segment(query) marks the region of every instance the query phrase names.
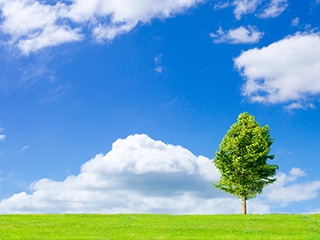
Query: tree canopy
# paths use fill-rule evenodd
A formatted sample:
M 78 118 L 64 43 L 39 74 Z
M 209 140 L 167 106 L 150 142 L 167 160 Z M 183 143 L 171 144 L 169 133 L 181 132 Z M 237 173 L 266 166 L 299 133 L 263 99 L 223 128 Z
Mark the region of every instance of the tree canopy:
M 246 200 L 253 198 L 260 194 L 265 186 L 276 181 L 276 178 L 272 178 L 276 175 L 276 171 L 279 167 L 276 165 L 271 165 L 267 163 L 267 159 L 273 160 L 275 155 L 269 155 L 273 141 L 269 133 L 270 131 L 268 125 L 261 127 L 259 123 L 255 121 L 254 117 L 245 112 L 239 115 L 236 123 L 232 125 L 222 140 L 218 150 L 215 154 L 213 162 L 219 170 L 221 174 L 221 178 L 216 186 L 213 182 L 213 186 L 238 197 L 243 200 L 243 213 L 246 214 Z

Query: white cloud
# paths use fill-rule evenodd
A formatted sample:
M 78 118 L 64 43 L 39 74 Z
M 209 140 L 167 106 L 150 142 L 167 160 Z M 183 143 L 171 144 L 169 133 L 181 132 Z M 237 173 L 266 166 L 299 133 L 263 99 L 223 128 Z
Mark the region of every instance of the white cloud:
M 0 134 L 0 141 L 1 141 L 5 140 L 6 136 L 7 135 L 1 134 Z M 4 131 L 4 128 L 0 128 L 0 133 L 1 133 Z M 0 122 L 1 124 L 1 120 Z M 0 173 L 1 175 L 1 171 Z
M 105 155 L 100 154 L 82 165 L 80 174 L 76 176 L 69 176 L 62 182 L 46 179 L 42 179 L 30 185 L 31 193 L 22 192 L 0 202 L 0 213 L 35 213 L 72 212 L 76 213 L 83 212 L 97 212 L 101 213 L 138 212 L 193 213 L 232 213 L 241 211 L 240 200 L 233 198 L 226 198 L 224 194 L 215 189 L 211 185 L 211 181 L 217 182 L 221 176 L 210 160 L 202 156 L 196 157 L 188 150 L 180 146 L 176 146 L 153 140 L 145 135 L 134 135 L 126 138 L 117 140 L 112 146 L 112 150 Z M 269 212 L 268 206 L 260 203 L 252 203 L 251 212 Z
M 163 71 L 163 67 L 160 65 L 162 61 L 162 54 L 160 54 L 154 58 L 154 62 L 156 66 L 155 69 L 156 72 L 158 73 L 162 73 Z
M 233 3 L 234 7 L 235 5 L 234 13 L 237 20 L 241 19 L 242 15 L 250 14 L 251 13 L 255 12 L 258 6 L 261 2 L 261 0 L 234 0 Z
M 207 166 L 201 156 L 197 158 L 190 152 L 180 146 L 175 146 L 158 141 L 155 141 L 145 135 L 134 135 L 124 139 L 119 139 L 112 145 L 112 150 L 106 155 L 99 154 L 93 159 L 83 165 L 80 172 L 91 173 L 96 173 L 102 171 L 108 174 L 114 174 L 123 172 L 137 174 L 143 174 L 152 172 L 155 173 L 174 173 L 183 172 L 189 175 L 193 174 L 203 167 L 206 168 L 212 165 L 209 160 Z M 219 175 L 216 169 L 212 168 L 214 177 L 207 175 L 202 175 L 207 179 L 215 180 Z
M 158 73 L 162 73 L 163 69 L 163 67 L 161 66 L 157 66 L 155 69 L 156 72 Z
M 279 202 L 283 204 L 287 204 L 291 202 L 297 202 L 305 200 L 314 199 L 318 196 L 318 192 L 320 189 L 320 181 L 316 181 L 307 183 L 299 184 L 295 184 L 291 186 L 287 187 L 282 187 L 277 189 L 273 189 L 273 190 L 266 194 L 268 199 L 273 202 Z
M 220 2 L 214 5 L 214 9 L 217 10 L 226 8 L 231 6 L 231 4 L 228 0 L 227 2 Z
M 21 36 L 26 35 L 36 30 L 45 28 L 46 25 L 54 25 L 55 22 L 58 16 L 57 15 L 58 6 L 56 7 L 51 6 L 42 4 L 34 0 L 0 0 L 2 15 L 4 19 L 1 30 L 11 35 L 15 38 L 19 38 Z
M 289 105 L 284 107 L 288 112 L 292 112 L 290 111 L 298 109 L 303 109 L 305 110 L 309 108 L 314 109 L 316 108 L 314 104 L 310 103 L 305 103 L 295 102 Z
M 35 0 L 0 0 L 0 7 L 3 20 L 1 24 L 1 30 L 2 32 L 11 36 L 10 43 L 15 45 L 20 49 L 23 54 L 27 55 L 31 52 L 35 52 L 40 49 L 45 47 L 58 45 L 67 42 L 78 41 L 82 39 L 82 35 L 78 33 L 80 29 L 74 29 L 63 23 L 58 23 L 58 21 L 62 19 L 65 12 L 66 5 L 58 3 L 54 6 L 42 4 Z
M 146 135 L 133 135 L 123 139 L 119 139 L 113 143 L 112 148 L 106 155 L 100 154 L 82 165 L 80 173 L 76 176 L 70 175 L 63 181 L 56 181 L 48 179 L 42 179 L 31 184 L 30 193 L 24 192 L 18 193 L 0 202 L 0 214 L 29 213 L 157 213 L 180 214 L 228 214 L 241 212 L 241 200 L 212 187 L 211 182 L 217 182 L 220 178 L 220 174 L 208 158 L 201 156 L 196 156 L 186 149 L 180 146 L 176 146 L 153 140 Z M 278 180 L 273 184 L 267 187 L 261 197 L 249 201 L 248 208 L 250 213 L 271 213 L 272 203 L 279 203 L 283 206 L 291 202 L 311 199 L 317 197 L 317 193 L 320 189 L 320 181 L 296 184 L 297 179 L 306 175 L 300 168 L 292 168 L 288 175 L 280 172 L 277 176 Z
M 297 17 L 293 19 L 291 23 L 292 26 L 298 26 L 300 20 L 299 17 Z
M 320 208 L 316 209 L 315 209 L 311 211 L 304 213 L 305 214 L 320 214 Z
M 161 62 L 162 58 L 162 54 L 160 54 L 154 58 L 155 65 L 156 64 L 162 63 Z
M 180 1 L 164 0 L 160 1 L 154 0 L 138 0 L 134 1 L 128 0 L 93 0 L 89 1 L 85 0 L 74 0 L 69 13 L 69 17 L 73 20 L 77 22 L 90 21 L 94 18 L 104 18 L 108 16 L 114 25 L 115 24 L 133 22 L 149 22 L 153 17 L 162 18 L 166 18 L 171 16 L 176 13 L 181 12 L 190 7 L 201 1 L 199 0 L 178 0 Z
M 247 28 L 243 26 L 240 27 L 235 29 L 231 29 L 227 31 L 223 31 L 221 27 L 219 29 L 216 33 L 211 33 L 210 36 L 214 39 L 213 42 L 216 43 L 224 43 L 224 42 L 233 44 L 250 43 L 257 43 L 262 37 L 264 33 L 258 31 L 256 27 L 253 27 L 249 25 Z
M 306 34 L 298 33 L 296 35 L 286 37 L 286 38 L 261 49 L 256 48 L 243 52 L 240 56 L 235 59 L 235 67 L 239 70 L 246 81 L 243 87 L 243 95 L 249 97 L 252 102 L 270 103 L 274 104 L 279 103 L 296 102 L 298 105 L 290 105 L 292 109 L 299 107 L 298 104 L 304 104 L 300 106 L 308 106 L 309 97 L 316 96 L 320 93 L 320 36 L 315 33 Z
M 226 1 L 221 1 L 214 5 L 214 10 L 223 9 L 229 7 L 234 7 L 233 13 L 234 13 L 236 19 L 239 20 L 245 15 L 252 14 L 256 12 L 258 12 L 257 16 L 263 18 L 277 17 L 278 16 L 287 8 L 288 4 L 287 5 L 287 0 L 233 0 L 232 2 Z
M 56 46 L 68 42 L 79 41 L 84 38 L 84 29 L 87 28 L 92 31 L 92 35 L 95 40 L 99 42 L 112 39 L 121 34 L 129 32 L 140 23 L 144 24 L 149 22 L 154 18 L 167 18 L 184 11 L 202 1 L 203 0 L 181 0 L 177 1 L 167 0 L 160 1 L 156 0 L 138 0 L 134 1 L 128 0 L 72 0 L 69 5 L 59 1 L 54 5 L 47 4 L 43 1 L 35 0 L 0 0 L 0 8 L 2 19 L 0 28 L 2 32 L 10 36 L 10 43 L 16 46 L 26 55 L 48 46 Z
M 17 44 L 17 46 L 21 51 L 24 55 L 28 55 L 31 52 L 35 52 L 45 47 L 54 46 L 60 45 L 60 44 L 69 42 L 78 41 L 82 39 L 82 37 L 79 33 L 78 35 L 79 29 L 71 30 L 70 27 L 64 26 L 66 27 L 56 26 L 49 26 L 44 29 L 43 29 L 41 33 L 34 35 L 30 36 L 30 34 L 27 39 L 20 39 Z
M 300 177 L 306 176 L 305 172 L 298 168 L 292 168 L 288 175 L 281 172 L 277 174 L 277 181 L 272 185 L 271 185 L 264 190 L 264 195 L 270 202 L 275 203 L 279 203 L 283 206 L 287 205 L 291 202 L 299 202 L 304 200 L 315 199 L 318 195 L 318 191 L 320 191 L 320 181 L 307 182 L 303 183 L 293 183 Z
M 102 43 L 106 40 L 111 40 L 115 38 L 116 36 L 124 34 L 129 32 L 136 26 L 138 22 L 128 22 L 128 23 L 117 25 L 110 26 L 107 24 L 101 25 L 101 24 L 93 29 L 93 38 L 98 42 Z
M 21 147 L 21 151 L 23 151 L 29 148 L 29 145 L 24 146 L 22 149 Z
M 302 170 L 298 168 L 292 168 L 289 173 L 295 180 L 296 178 L 306 176 L 306 173 Z
M 287 0 L 271 0 L 271 2 L 265 8 L 261 14 L 259 14 L 259 17 L 264 18 L 273 18 L 278 16 L 286 9 L 288 5 Z

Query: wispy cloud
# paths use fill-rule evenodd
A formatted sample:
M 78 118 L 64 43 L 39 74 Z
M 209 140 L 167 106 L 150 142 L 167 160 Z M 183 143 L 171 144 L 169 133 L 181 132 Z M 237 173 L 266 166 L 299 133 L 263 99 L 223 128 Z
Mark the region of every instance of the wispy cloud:
M 294 18 L 291 22 L 291 25 L 294 26 L 298 26 L 300 20 L 299 17 Z
M 303 109 L 305 110 L 309 108 L 314 109 L 316 108 L 314 104 L 310 103 L 303 103 L 295 102 L 289 105 L 284 107 L 288 112 L 292 112 L 294 110 L 299 109 Z
M 27 145 L 23 147 L 22 146 L 21 151 L 23 151 L 29 148 L 29 145 Z
M 0 134 L 0 141 L 1 141 L 5 140 L 6 136 L 7 135 L 1 134 Z M 0 133 L 1 133 L 4 131 L 4 128 L 0 128 Z M 1 122 L 0 121 L 0 123 L 1 123 Z
M 155 69 L 156 72 L 158 73 L 162 73 L 163 69 L 162 65 L 161 67 L 162 57 L 162 53 L 160 54 L 154 58 L 154 62 L 156 66 Z
M 5 140 L 6 136 L 7 135 L 1 134 L 0 137 L 0 141 L 1 141 Z
M 217 10 L 226 8 L 231 6 L 231 4 L 228 0 L 227 2 L 220 2 L 214 5 L 214 9 Z
M 288 5 L 287 0 L 271 0 L 271 2 L 266 6 L 261 14 L 259 14 L 259 17 L 264 18 L 274 18 L 278 16 L 286 9 Z
M 233 2 L 233 6 L 235 6 L 234 12 L 236 19 L 240 20 L 242 16 L 248 14 L 255 12 L 258 6 L 261 2 L 261 0 L 234 0 Z
M 248 27 L 241 26 L 241 27 L 234 29 L 229 29 L 228 31 L 224 31 L 220 26 L 219 30 L 215 33 L 210 33 L 210 36 L 214 39 L 213 42 L 216 43 L 229 43 L 234 44 L 253 43 L 257 43 L 262 37 L 264 33 L 263 32 L 259 32 L 257 28 L 249 25 Z
M 287 0 L 234 0 L 232 1 L 221 1 L 214 5 L 214 10 L 223 9 L 228 7 L 232 7 L 234 8 L 233 12 L 237 20 L 240 20 L 243 16 L 256 13 L 256 17 L 257 16 L 261 18 L 273 18 L 279 16 L 286 9 L 288 5 Z
M 155 69 L 156 72 L 158 73 L 162 73 L 163 69 L 162 66 L 157 66 Z
M 162 53 L 160 54 L 154 58 L 154 62 L 157 64 L 161 63 L 162 57 L 163 56 Z

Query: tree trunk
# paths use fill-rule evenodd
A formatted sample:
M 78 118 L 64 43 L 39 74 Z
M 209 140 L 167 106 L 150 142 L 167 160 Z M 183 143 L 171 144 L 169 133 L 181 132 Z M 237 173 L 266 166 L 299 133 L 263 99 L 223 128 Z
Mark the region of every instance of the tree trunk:
M 242 204 L 243 208 L 242 206 L 242 214 L 245 215 L 247 214 L 246 200 L 246 196 L 242 196 L 243 203 Z

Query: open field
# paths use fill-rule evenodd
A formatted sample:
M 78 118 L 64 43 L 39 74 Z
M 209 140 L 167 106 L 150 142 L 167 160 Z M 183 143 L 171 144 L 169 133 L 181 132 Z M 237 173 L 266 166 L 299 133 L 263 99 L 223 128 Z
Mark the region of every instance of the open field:
M 180 216 L 164 215 L 152 215 L 144 214 L 94 215 L 96 214 L 68 215 L 4 215 L 0 216 L 0 239 L 320 239 L 320 215 L 209 215 L 205 216 L 197 215 L 184 215 Z

